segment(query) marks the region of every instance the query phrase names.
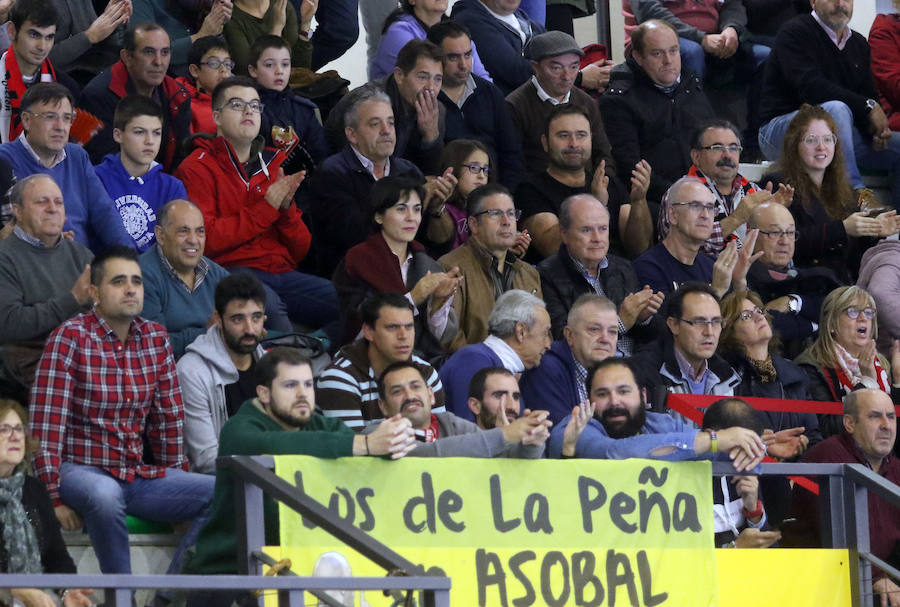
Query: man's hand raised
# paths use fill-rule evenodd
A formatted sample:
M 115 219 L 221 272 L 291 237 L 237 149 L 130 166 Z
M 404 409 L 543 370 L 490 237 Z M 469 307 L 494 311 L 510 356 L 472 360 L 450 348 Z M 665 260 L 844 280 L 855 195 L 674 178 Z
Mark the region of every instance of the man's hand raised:
M 299 186 L 306 176 L 306 171 L 301 171 L 291 175 L 285 175 L 282 169 L 279 169 L 278 178 L 271 184 L 266 192 L 265 197 L 266 201 L 276 210 L 283 210 L 288 208 L 292 201 L 293 197 Z
M 413 429 L 409 420 L 398 414 L 381 422 L 373 432 L 365 436 L 357 435 L 354 445 L 354 453 L 359 453 L 356 447 L 356 441 L 362 439 L 365 450 L 360 454 L 378 456 L 390 454 L 392 459 L 398 459 L 403 457 L 417 445 Z
M 526 410 L 524 414 L 513 422 L 502 427 L 505 442 L 510 443 L 520 443 L 533 445 L 538 444 L 542 444 L 549 436 L 549 428 L 553 425 L 548 418 L 550 412 L 541 410 L 535 411 Z

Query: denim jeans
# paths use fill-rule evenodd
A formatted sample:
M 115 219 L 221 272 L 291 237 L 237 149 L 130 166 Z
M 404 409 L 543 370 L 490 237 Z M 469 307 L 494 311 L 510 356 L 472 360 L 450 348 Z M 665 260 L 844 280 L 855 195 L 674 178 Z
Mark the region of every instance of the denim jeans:
M 892 203 L 894 207 L 900 209 L 900 134 L 893 133 L 886 150 L 876 151 L 872 146 L 871 139 L 863 136 L 855 126 L 852 112 L 846 104 L 840 101 L 828 101 L 820 105 L 836 120 L 837 136 L 842 148 L 847 177 L 854 189 L 865 188 L 860 169 L 888 171 L 891 185 Z M 768 160 L 776 160 L 781 156 L 783 139 L 790 123 L 798 111 L 775 117 L 761 127 L 759 133 L 760 149 Z
M 126 514 L 150 520 L 171 523 L 194 520 L 175 552 L 168 573 L 180 572 L 185 550 L 195 543 L 199 532 L 208 520 L 215 480 L 214 476 L 187 472 L 173 468 L 167 469 L 165 477 L 153 479 L 137 478 L 130 483 L 115 478 L 101 468 L 65 462 L 60 466 L 60 497 L 63 503 L 74 510 L 82 517 L 103 573 L 131 573 Z
M 746 51 L 744 45 L 739 46 L 733 58 L 737 63 L 736 69 L 739 74 L 746 74 L 746 81 L 750 81 L 754 75 L 758 72 L 770 54 L 770 47 L 758 44 L 751 44 L 750 53 Z M 682 70 L 690 70 L 697 74 L 701 81 L 705 79 L 707 72 L 707 61 L 706 54 L 700 43 L 684 38 L 679 38 L 680 49 L 682 64 Z

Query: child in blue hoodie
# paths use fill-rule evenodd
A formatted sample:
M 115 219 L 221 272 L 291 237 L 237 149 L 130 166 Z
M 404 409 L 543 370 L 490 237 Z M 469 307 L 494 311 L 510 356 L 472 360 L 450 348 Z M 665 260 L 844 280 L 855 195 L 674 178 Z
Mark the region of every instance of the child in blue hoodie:
M 289 87 L 291 72 L 291 51 L 280 36 L 266 35 L 258 38 L 251 47 L 248 72 L 258 85 L 260 100 L 264 105 L 260 133 L 269 147 L 284 149 L 288 152 L 288 159 L 283 166 L 286 174 L 292 174 L 302 170 L 311 170 L 329 155 L 323 127 L 317 113 L 317 106 L 311 101 L 293 92 Z M 293 148 L 287 148 L 294 137 L 297 141 Z
M 162 166 L 154 160 L 160 148 L 162 137 L 162 110 L 156 102 L 149 98 L 133 94 L 120 100 L 115 109 L 113 138 L 120 146 L 120 153 L 107 155 L 101 164 L 95 167 L 96 172 L 120 214 L 126 229 L 140 252 L 147 250 L 156 241 L 154 231 L 158 210 L 169 201 L 188 198 L 183 182 L 173 176 L 163 173 Z

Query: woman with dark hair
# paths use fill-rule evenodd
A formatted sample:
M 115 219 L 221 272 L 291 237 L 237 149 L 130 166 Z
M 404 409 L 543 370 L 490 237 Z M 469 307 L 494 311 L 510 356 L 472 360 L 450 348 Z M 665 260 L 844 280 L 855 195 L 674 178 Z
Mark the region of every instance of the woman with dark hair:
M 793 261 L 801 266 L 824 266 L 834 270 L 843 283 L 852 282 L 857 273 L 862 252 L 874 243 L 872 238 L 888 236 L 900 232 L 900 220 L 894 210 L 874 217 L 869 216 L 871 208 L 859 208 L 847 176 L 841 146 L 853 144 L 838 140 L 835 121 L 821 106 L 804 104 L 791 122 L 785 134 L 782 151 L 775 174 L 764 176 L 761 182 L 786 183 L 794 187 L 794 201 L 789 208 L 794 218 L 798 237 Z M 864 242 L 857 238 L 868 238 Z
M 27 574 L 54 573 L 76 573 L 76 567 L 67 551 L 54 510 L 53 503 L 43 483 L 36 478 L 25 474 L 27 463 L 37 448 L 37 442 L 29 433 L 27 412 L 17 402 L 7 399 L 0 399 L 0 530 L 0 572 Z M 42 607 L 60 604 L 66 607 L 78 607 L 91 605 L 90 590 L 71 589 L 61 591 L 58 599 L 45 591 L 34 588 L 14 588 L 0 591 L 0 603 L 14 599 L 29 607 Z
M 426 39 L 427 30 L 447 17 L 448 0 L 401 0 L 400 7 L 391 13 L 386 19 L 378 49 L 374 57 L 370 60 L 368 74 L 370 81 L 378 80 L 387 76 L 393 72 L 399 51 L 412 39 Z M 473 40 L 472 45 L 472 73 L 491 82 L 493 80 L 484 67 L 478 55 Z
M 426 360 L 438 360 L 445 352 L 446 347 L 455 338 L 458 328 L 458 320 L 452 306 L 452 296 L 461 282 L 458 267 L 446 273 L 439 263 L 426 254 L 423 246 L 414 240 L 422 219 L 422 201 L 426 193 L 419 180 L 390 176 L 377 181 L 372 187 L 371 202 L 372 218 L 376 231 L 363 242 L 351 248 L 336 270 L 332 280 L 339 295 L 343 328 L 341 343 L 348 343 L 356 338 L 362 326 L 359 306 L 366 297 L 375 292 L 392 292 L 404 294 L 417 307 L 415 347 Z

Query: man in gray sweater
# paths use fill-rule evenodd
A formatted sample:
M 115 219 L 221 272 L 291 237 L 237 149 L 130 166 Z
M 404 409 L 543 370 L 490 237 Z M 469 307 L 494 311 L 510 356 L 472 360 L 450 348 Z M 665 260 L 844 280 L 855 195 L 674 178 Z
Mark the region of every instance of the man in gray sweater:
M 383 372 L 378 381 L 379 405 L 386 419 L 398 414 L 411 421 L 416 438 L 421 443 L 408 455 L 423 457 L 477 457 L 482 458 L 503 457 L 537 459 L 542 456 L 551 425 L 547 411 L 528 411 L 516 420 L 489 430 L 483 430 L 475 424 L 448 412 L 432 413 L 431 408 L 434 403 L 434 394 L 419 368 L 409 360 L 390 364 Z M 377 426 L 371 426 L 363 432 L 374 430 Z
M 3 347 L 4 364 L 11 376 L 28 387 L 33 383 L 35 365 L 41 356 L 45 339 L 57 326 L 92 303 L 90 292 L 90 262 L 93 256 L 85 246 L 63 235 L 65 212 L 62 193 L 51 176 L 39 173 L 20 180 L 11 190 L 10 197 L 15 224 L 12 234 L 0 242 L 0 343 Z

